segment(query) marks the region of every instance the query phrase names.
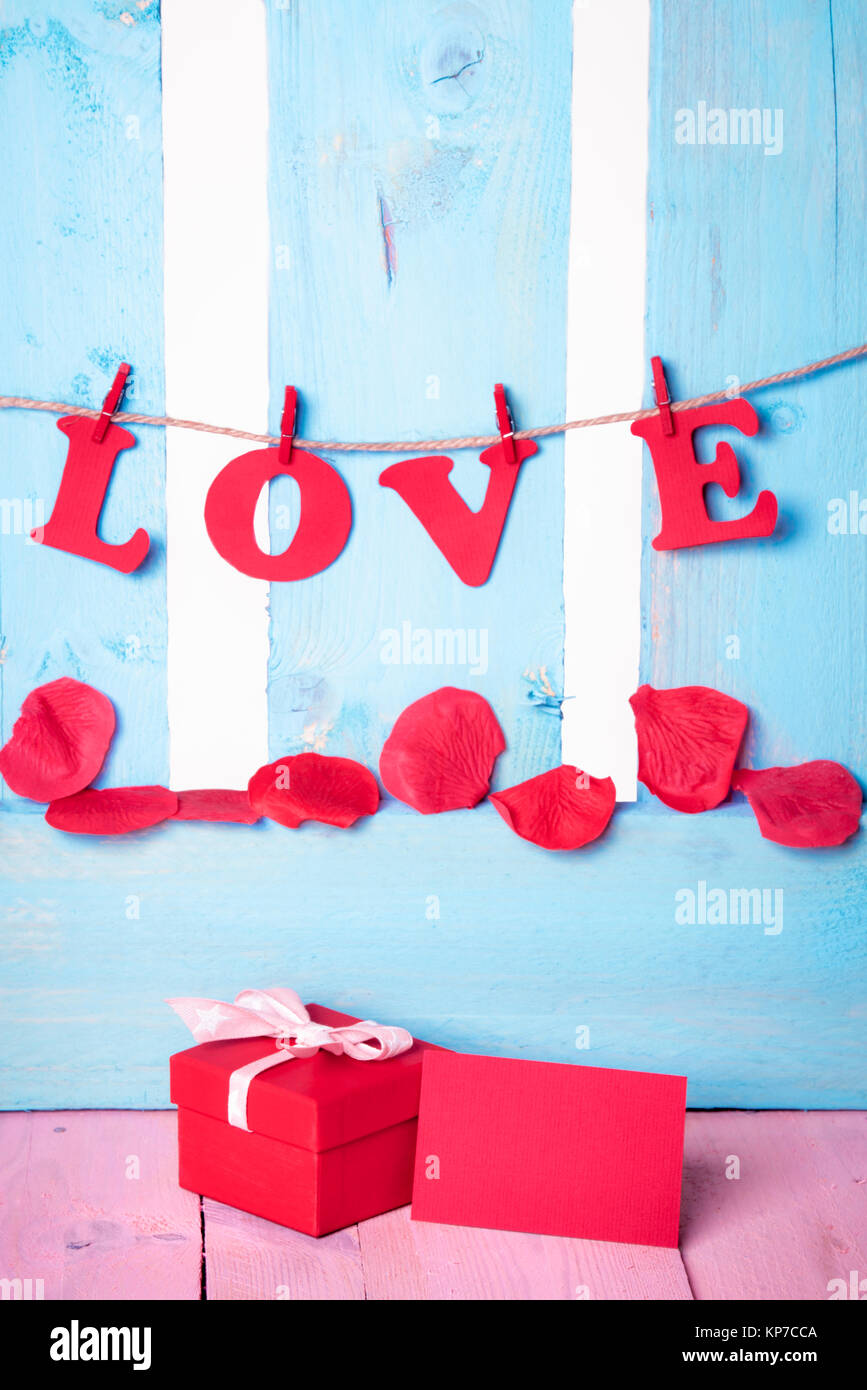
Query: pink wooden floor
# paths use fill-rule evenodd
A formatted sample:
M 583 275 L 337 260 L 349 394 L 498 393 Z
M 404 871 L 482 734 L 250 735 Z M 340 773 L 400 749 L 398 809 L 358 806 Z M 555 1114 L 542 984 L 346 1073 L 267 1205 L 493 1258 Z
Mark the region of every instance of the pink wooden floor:
M 272 1299 L 779 1299 L 826 1300 L 831 1279 L 867 1278 L 867 1112 L 721 1112 L 687 1115 L 680 1251 L 412 1223 L 407 1207 L 317 1241 L 182 1191 L 176 1184 L 176 1121 L 174 1112 L 72 1112 L 0 1114 L 0 1278 L 43 1279 L 45 1298 Z M 726 1178 L 737 1159 L 740 1178 Z

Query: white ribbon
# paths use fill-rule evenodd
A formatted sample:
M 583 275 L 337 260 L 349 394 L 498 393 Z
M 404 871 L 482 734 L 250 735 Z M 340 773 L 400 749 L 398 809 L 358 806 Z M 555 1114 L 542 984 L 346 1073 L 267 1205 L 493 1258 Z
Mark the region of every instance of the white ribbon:
M 229 1079 L 227 1117 L 229 1124 L 249 1131 L 247 1120 L 247 1102 L 251 1081 L 264 1070 L 294 1059 L 312 1056 L 321 1048 L 336 1055 L 344 1054 L 357 1061 L 387 1060 L 409 1049 L 413 1044 L 412 1036 L 404 1028 L 386 1026 L 367 1020 L 350 1025 L 335 1027 L 314 1022 L 295 990 L 277 987 L 265 990 L 244 990 L 237 995 L 233 1004 L 204 998 L 184 997 L 166 1000 L 192 1032 L 197 1043 L 224 1039 L 259 1036 L 272 1038 L 275 1050 L 233 1071 Z

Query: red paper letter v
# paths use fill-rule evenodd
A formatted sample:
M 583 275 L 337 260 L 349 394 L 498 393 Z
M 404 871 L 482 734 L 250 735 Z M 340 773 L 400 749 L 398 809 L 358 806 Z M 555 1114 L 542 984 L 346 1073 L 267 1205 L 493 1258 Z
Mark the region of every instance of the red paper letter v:
M 532 440 L 515 440 L 517 463 L 512 465 L 503 457 L 503 445 L 498 443 L 485 450 L 479 460 L 492 468 L 483 505 L 477 513 L 471 510 L 449 480 L 454 461 L 443 454 L 402 461 L 388 468 L 380 476 L 379 483 L 394 490 L 410 508 L 460 579 L 469 586 L 479 586 L 487 582 L 496 555 L 522 461 L 538 451 Z

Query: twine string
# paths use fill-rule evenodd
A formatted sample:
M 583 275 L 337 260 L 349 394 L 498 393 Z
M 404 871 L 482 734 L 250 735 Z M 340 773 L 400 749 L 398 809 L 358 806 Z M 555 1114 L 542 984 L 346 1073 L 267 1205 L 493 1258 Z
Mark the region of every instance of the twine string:
M 432 452 L 484 448 L 500 442 L 499 434 L 422 440 L 375 442 L 346 442 L 294 438 L 295 447 L 319 452 L 404 453 Z M 117 424 L 137 424 L 185 429 L 268 445 L 280 444 L 280 437 L 175 417 L 153 416 L 129 412 L 117 412 L 111 417 Z M 741 395 L 771 386 L 795 380 L 867 355 L 867 343 L 808 364 L 740 385 L 736 394 Z M 657 413 L 656 406 L 631 412 L 622 412 L 515 431 L 514 438 L 520 440 L 546 437 L 577 429 L 630 422 L 651 417 Z M 0 396 L 0 408 L 13 408 L 100 419 L 101 410 L 51 401 L 45 401 L 16 396 Z M 676 412 L 731 398 L 731 389 L 726 389 L 671 403 L 671 409 Z

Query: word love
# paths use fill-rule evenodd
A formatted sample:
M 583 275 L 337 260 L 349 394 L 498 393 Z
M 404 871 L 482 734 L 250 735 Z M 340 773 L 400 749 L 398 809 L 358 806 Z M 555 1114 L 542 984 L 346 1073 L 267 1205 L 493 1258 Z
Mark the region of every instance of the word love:
M 288 387 L 279 445 L 249 451 L 230 461 L 210 485 L 203 516 L 212 545 L 229 564 L 245 575 L 274 582 L 295 582 L 326 570 L 341 555 L 351 533 L 353 514 L 350 493 L 339 471 L 319 456 L 294 445 L 295 391 Z M 707 512 L 704 489 L 709 483 L 719 484 L 730 499 L 739 494 L 741 478 L 736 456 L 728 444 L 720 443 L 713 463 L 699 463 L 692 438 L 699 427 L 725 424 L 751 436 L 759 429 L 757 413 L 744 398 L 671 413 L 666 390 L 658 391 L 659 413 L 633 423 L 632 432 L 646 441 L 651 453 L 662 510 L 662 527 L 652 546 L 664 550 L 771 535 L 777 519 L 777 498 L 763 491 L 751 513 L 736 520 L 714 521 Z M 461 581 L 468 586 L 483 586 L 491 573 L 523 463 L 539 451 L 533 440 L 516 440 L 504 390 L 494 388 L 500 441 L 482 451 L 480 461 L 491 471 L 480 510 L 471 510 L 449 479 L 454 462 L 443 454 L 406 459 L 385 469 L 378 482 L 401 497 Z M 45 525 L 32 533 L 33 540 L 129 574 L 140 566 L 149 550 L 149 535 L 141 527 L 125 543 L 108 543 L 98 535 L 101 512 L 117 455 L 137 442 L 131 433 L 110 420 L 119 398 L 116 383 L 96 424 L 84 416 L 65 416 L 57 424 L 69 441 L 67 459 L 52 514 Z M 277 477 L 292 476 L 300 491 L 300 521 L 288 547 L 276 555 L 262 550 L 254 533 L 254 513 L 262 489 Z

